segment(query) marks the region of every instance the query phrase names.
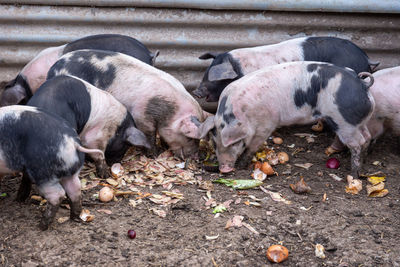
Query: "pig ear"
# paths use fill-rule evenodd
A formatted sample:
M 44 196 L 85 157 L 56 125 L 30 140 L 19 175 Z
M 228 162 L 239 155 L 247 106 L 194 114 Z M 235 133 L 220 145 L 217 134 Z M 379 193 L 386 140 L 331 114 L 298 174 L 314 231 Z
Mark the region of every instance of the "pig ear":
M 152 66 L 155 66 L 155 62 L 157 57 L 158 57 L 160 53 L 159 50 L 155 50 L 157 51 L 155 53 L 151 53 L 150 55 L 152 59 L 151 62 L 152 60 Z
M 198 118 L 194 116 L 190 116 L 182 120 L 180 129 L 183 134 L 189 138 L 200 139 L 204 138 L 207 134 L 214 126 L 214 116 L 208 117 L 206 121 L 202 123 L 198 120 Z
M 144 133 L 134 127 L 129 127 L 126 131 L 126 141 L 135 146 L 147 147 L 149 150 L 151 147 Z
M 204 54 L 200 56 L 199 55 L 199 59 L 206 60 L 206 59 L 215 58 L 218 54 L 216 53 L 208 52 Z
M 210 67 L 208 74 L 208 80 L 210 81 L 214 81 L 226 79 L 233 79 L 239 75 L 234 71 L 234 70 L 230 62 L 226 62 Z
M 11 105 L 20 103 L 27 97 L 26 94 L 25 90 L 21 85 L 17 84 L 16 85 L 9 89 L 6 89 L 1 96 L 1 105 Z
M 225 126 L 221 131 L 221 136 L 222 144 L 225 148 L 243 139 L 247 136 L 247 134 L 243 126 L 239 126 L 236 122 L 236 124 L 230 125 Z

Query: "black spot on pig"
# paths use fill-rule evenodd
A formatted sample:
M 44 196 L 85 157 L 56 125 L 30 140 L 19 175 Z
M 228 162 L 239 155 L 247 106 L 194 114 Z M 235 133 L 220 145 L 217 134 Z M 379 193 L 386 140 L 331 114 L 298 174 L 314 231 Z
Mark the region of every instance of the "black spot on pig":
M 161 96 L 155 96 L 150 99 L 145 109 L 145 113 L 146 119 L 153 123 L 157 127 L 155 128 L 163 127 L 169 124 L 170 120 L 175 114 L 177 108 L 176 104 L 168 100 Z
M 193 123 L 198 127 L 202 126 L 201 125 L 201 124 L 197 117 L 193 116 L 190 117 L 190 118 Z
M 313 117 L 317 117 L 317 118 L 321 116 L 321 112 L 318 110 L 314 110 L 312 114 Z
M 334 37 L 308 37 L 302 44 L 304 59 L 306 61 L 311 61 L 328 62 L 338 66 L 344 67 L 348 67 L 352 69 L 357 73 L 366 71 L 367 72 L 371 71 L 369 64 L 368 56 L 366 54 L 363 50 L 353 43 L 351 41 Z
M 309 64 L 307 67 L 307 71 L 309 72 L 313 72 L 318 68 L 318 64 Z
M 368 89 L 363 81 L 351 72 L 343 72 L 343 77 L 340 85 L 335 95 L 335 101 L 338 106 L 338 110 L 345 120 L 347 122 L 352 125 L 357 125 L 363 120 L 367 117 L 372 110 L 372 104 L 368 96 Z M 354 101 L 355 98 L 359 101 Z
M 100 34 L 98 35 L 93 35 L 85 37 L 69 43 L 66 45 L 63 51 L 63 54 L 70 53 L 68 52 L 84 49 L 89 49 L 104 50 L 122 53 L 131 56 L 140 60 L 152 66 L 153 59 L 151 53 L 144 44 L 137 40 L 131 37 L 117 34 Z
M 127 140 L 125 135 L 126 131 L 129 127 L 137 127 L 130 113 L 127 113 L 122 123 L 118 126 L 117 130 L 112 138 L 108 142 L 105 152 L 106 163 L 111 166 L 113 164 L 122 160 L 123 157 L 131 145 Z
M 324 116 L 324 119 L 329 128 L 334 132 L 337 132 L 339 128 L 338 129 L 338 125 L 330 116 L 326 116 L 325 118 Z
M 101 89 L 105 90 L 111 85 L 114 80 L 116 76 L 116 67 L 110 63 L 106 64 L 101 61 L 107 61 L 107 58 L 116 55 L 115 52 L 95 50 L 78 50 L 80 51 L 71 52 L 71 55 L 68 60 L 62 59 L 56 62 L 51 68 L 48 73 L 47 79 L 51 78 L 61 71 L 65 71 L 69 74 L 80 78 Z M 92 61 L 101 63 L 101 65 L 106 65 L 106 68 L 100 68 L 97 66 L 93 65 Z
M 211 64 L 207 69 L 204 75 L 201 83 L 199 87 L 201 90 L 199 88 L 199 94 L 193 93 L 198 95 L 207 97 L 207 101 L 211 102 L 218 101 L 219 98 L 224 88 L 232 82 L 244 76 L 240 63 L 232 57 L 230 53 L 226 52 L 218 55 L 215 57 Z M 211 81 L 209 79 L 209 75 L 210 69 L 214 66 L 220 65 L 221 64 L 225 64 L 229 65 L 236 74 L 234 78 L 223 78 Z
M 227 96 L 225 96 L 221 98 L 218 108 L 217 113 L 218 115 L 223 117 L 223 121 L 227 123 L 228 124 L 232 122 L 232 121 L 236 119 L 236 118 L 233 113 L 228 111 L 228 108 L 226 103 L 227 101 Z
M 295 105 L 299 108 L 306 104 L 310 105 L 313 109 L 316 107 L 318 99 L 318 95 L 321 90 L 326 88 L 330 79 L 331 79 L 337 74 L 341 72 L 334 66 L 328 65 L 318 65 L 318 70 L 317 73 L 313 75 L 311 79 L 310 84 L 306 91 L 300 89 L 296 89 L 295 92 L 294 99 Z M 314 66 L 310 69 L 317 69 L 317 67 Z M 312 65 L 316 65 L 318 64 L 310 64 Z
M 79 80 L 69 76 L 60 75 L 48 80 L 41 86 L 30 100 L 29 99 L 28 105 L 37 107 L 57 115 L 64 119 L 75 129 L 76 129 L 78 134 L 81 133 L 89 118 L 91 110 L 91 98 L 89 93 L 87 92 L 85 84 Z

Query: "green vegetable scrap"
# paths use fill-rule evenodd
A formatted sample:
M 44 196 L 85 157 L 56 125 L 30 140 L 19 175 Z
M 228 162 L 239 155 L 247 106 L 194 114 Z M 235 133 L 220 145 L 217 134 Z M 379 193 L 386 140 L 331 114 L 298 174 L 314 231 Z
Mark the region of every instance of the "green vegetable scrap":
M 6 197 L 7 195 L 7 193 L 0 193 L 0 197 Z
M 258 180 L 239 180 L 225 179 L 221 178 L 213 181 L 215 183 L 219 183 L 224 184 L 231 187 L 235 189 L 250 189 L 256 187 L 257 187 L 263 184 L 263 182 Z
M 223 205 L 219 205 L 214 208 L 212 213 L 214 214 L 217 213 L 221 213 L 227 210 L 225 206 Z

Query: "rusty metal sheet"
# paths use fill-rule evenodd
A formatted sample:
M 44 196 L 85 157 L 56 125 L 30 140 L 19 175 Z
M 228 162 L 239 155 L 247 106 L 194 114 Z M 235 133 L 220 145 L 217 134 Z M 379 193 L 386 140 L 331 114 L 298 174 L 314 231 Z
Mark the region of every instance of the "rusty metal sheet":
M 310 36 L 335 36 L 351 40 L 365 50 L 373 61 L 381 61 L 381 67 L 400 65 L 400 15 L 395 14 L 332 13 L 310 12 L 282 12 L 251 10 L 212 10 L 164 8 L 102 7 L 49 6 L 43 5 L 4 5 L 0 6 L 0 81 L 13 79 L 20 69 L 41 50 L 47 47 L 59 45 L 87 35 L 103 33 L 118 33 L 131 36 L 143 42 L 153 51 L 158 49 L 161 53 L 156 63 L 156 67 L 163 69 L 180 80 L 188 90 L 194 89 L 199 83 L 208 61 L 199 60 L 198 56 L 208 51 L 219 52 L 228 51 L 236 48 L 270 44 L 297 37 Z

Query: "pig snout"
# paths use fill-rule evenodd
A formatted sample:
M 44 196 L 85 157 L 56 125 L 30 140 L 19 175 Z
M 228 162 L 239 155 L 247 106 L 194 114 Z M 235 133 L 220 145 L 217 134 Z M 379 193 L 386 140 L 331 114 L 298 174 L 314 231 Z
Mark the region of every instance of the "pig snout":
M 219 168 L 220 172 L 223 173 L 227 173 L 231 172 L 235 170 L 233 164 L 221 164 Z
M 192 90 L 192 94 L 196 97 L 201 98 L 203 98 L 207 96 L 207 91 L 205 86 L 200 85 L 198 88 L 193 91 Z

